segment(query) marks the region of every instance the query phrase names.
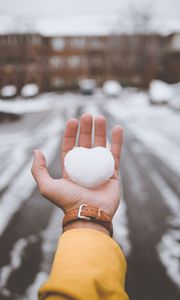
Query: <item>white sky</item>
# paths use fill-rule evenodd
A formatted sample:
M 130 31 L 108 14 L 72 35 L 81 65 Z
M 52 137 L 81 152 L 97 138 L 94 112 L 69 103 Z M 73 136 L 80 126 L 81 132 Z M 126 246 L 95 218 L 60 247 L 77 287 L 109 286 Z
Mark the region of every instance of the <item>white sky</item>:
M 136 5 L 142 5 L 149 3 L 151 7 L 154 7 L 158 15 L 175 15 L 180 14 L 180 0 L 132 0 L 128 0 L 124 1 L 120 0 L 27 0 L 0 0 L 0 14 L 20 15 L 43 16 L 50 16 L 59 15 L 63 13 L 67 13 L 72 12 L 76 13 L 85 12 L 96 12 L 101 14 L 111 12 L 117 12 L 117 10 L 121 11 L 125 8 L 131 4 Z
M 0 18 L 9 16 L 21 20 L 21 26 L 23 22 L 27 23 L 30 18 L 34 18 L 36 26 L 33 28 L 37 28 L 42 32 L 44 28 L 49 29 L 49 33 L 53 32 L 55 28 L 66 28 L 68 32 L 78 29 L 83 31 L 92 31 L 106 32 L 108 27 L 112 29 L 117 19 L 125 19 L 128 8 L 132 6 L 140 8 L 145 7 L 150 11 L 156 20 L 154 23 L 157 28 L 161 27 L 163 29 L 167 27 L 167 32 L 173 30 L 180 30 L 180 0 L 124 0 L 126 1 L 118 0 L 27 0 L 0 0 Z M 9 25 L 8 21 L 3 19 L 3 24 L 2 28 L 8 26 L 13 27 L 13 24 Z M 49 23 L 47 23 L 47 19 L 49 19 Z

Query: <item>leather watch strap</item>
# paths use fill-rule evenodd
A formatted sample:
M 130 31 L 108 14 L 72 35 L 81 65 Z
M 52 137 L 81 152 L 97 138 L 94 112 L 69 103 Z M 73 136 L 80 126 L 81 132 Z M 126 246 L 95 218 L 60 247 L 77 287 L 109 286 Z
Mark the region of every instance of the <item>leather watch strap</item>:
M 87 204 L 83 204 L 79 206 L 81 207 L 74 208 L 70 210 L 67 211 L 63 219 L 63 227 L 64 227 L 68 224 L 73 222 L 74 221 L 78 220 L 91 221 L 100 224 L 106 228 L 110 233 L 111 237 L 113 234 L 113 230 L 112 221 L 110 215 L 105 212 L 97 207 L 91 206 L 85 205 Z

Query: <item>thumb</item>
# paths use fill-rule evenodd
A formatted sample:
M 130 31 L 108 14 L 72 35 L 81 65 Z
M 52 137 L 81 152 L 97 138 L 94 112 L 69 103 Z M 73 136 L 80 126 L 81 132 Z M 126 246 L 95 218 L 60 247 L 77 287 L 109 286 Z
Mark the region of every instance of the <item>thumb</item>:
M 46 165 L 46 160 L 43 154 L 40 150 L 34 150 L 34 158 L 31 171 L 34 178 L 38 185 L 41 194 L 45 196 L 46 192 L 46 188 L 48 185 L 48 184 L 52 182 L 53 178 L 49 175 Z

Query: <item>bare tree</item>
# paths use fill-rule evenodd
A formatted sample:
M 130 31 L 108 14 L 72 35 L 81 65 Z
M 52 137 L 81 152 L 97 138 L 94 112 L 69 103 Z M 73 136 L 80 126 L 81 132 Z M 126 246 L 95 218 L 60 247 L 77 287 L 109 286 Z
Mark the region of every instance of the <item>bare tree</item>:
M 157 36 L 152 34 L 152 7 L 148 5 L 139 7 L 132 5 L 128 8 L 127 14 L 120 15 L 118 23 L 116 27 L 116 34 L 119 33 L 125 37 L 119 42 L 124 43 L 123 47 L 119 44 L 119 56 L 123 55 L 122 63 L 126 66 L 126 73 L 125 77 L 128 79 L 126 81 L 136 85 L 140 85 L 144 87 L 148 86 L 149 82 L 153 77 L 155 65 L 154 55 L 156 51 Z M 123 49 L 123 53 L 121 53 L 121 49 Z

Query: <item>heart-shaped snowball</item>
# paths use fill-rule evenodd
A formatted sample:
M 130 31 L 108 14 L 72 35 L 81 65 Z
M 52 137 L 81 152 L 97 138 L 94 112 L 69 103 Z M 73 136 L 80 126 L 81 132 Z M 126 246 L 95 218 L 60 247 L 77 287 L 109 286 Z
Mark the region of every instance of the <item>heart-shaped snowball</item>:
M 113 175 L 114 171 L 114 160 L 111 152 L 107 148 L 103 147 L 86 148 L 82 147 L 75 147 L 66 154 L 64 163 L 65 169 L 71 180 L 76 183 L 82 186 L 89 188 L 94 188 L 98 186 L 106 181 Z

